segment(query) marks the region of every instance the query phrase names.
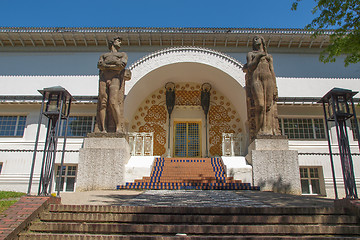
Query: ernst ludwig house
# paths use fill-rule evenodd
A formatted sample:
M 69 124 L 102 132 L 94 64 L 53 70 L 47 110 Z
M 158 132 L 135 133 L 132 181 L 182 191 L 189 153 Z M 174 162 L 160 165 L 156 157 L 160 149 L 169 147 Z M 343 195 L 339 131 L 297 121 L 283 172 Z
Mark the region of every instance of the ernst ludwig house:
M 334 197 L 334 188 L 322 105 L 317 103 L 329 90 L 336 87 L 360 91 L 360 64 L 354 64 L 345 68 L 341 57 L 334 63 L 324 64 L 318 61 L 319 54 L 329 43 L 330 31 L 313 39 L 311 32 L 294 29 L 197 28 L 0 28 L 0 190 L 26 191 L 28 184 L 42 97 L 37 90 L 54 86 L 61 86 L 68 90 L 76 100 L 71 106 L 63 176 L 63 191 L 75 191 L 80 149 L 87 134 L 93 130 L 95 121 L 99 79 L 97 65 L 100 54 L 107 52 L 107 41 L 119 35 L 122 39 L 122 51 L 126 52 L 129 58 L 126 68 L 131 70 L 133 76 L 125 85 L 124 117 L 132 156 L 126 166 L 125 181 L 130 182 L 149 175 L 155 156 L 188 157 L 205 157 L 207 145 L 209 156 L 221 157 L 228 175 L 248 183 L 252 183 L 252 166 L 245 159 L 250 145 L 247 102 L 245 87 L 245 74 L 242 70 L 248 52 L 252 50 L 252 38 L 258 34 L 265 38 L 268 51 L 273 57 L 278 89 L 278 113 L 281 132 L 288 137 L 290 150 L 298 150 L 299 170 L 302 193 Z M 344 187 L 334 127 L 330 125 L 335 164 L 335 175 L 340 197 L 344 196 Z M 360 185 L 360 163 L 359 148 L 353 133 L 353 122 L 348 122 L 348 130 L 353 156 L 355 174 L 358 190 Z M 170 123 L 165 102 L 165 85 L 169 82 L 175 83 L 176 100 Z M 207 125 L 200 101 L 201 87 L 205 82 L 211 85 L 210 107 Z M 41 153 L 35 164 L 34 187 L 39 183 Z M 39 149 L 43 147 L 47 127 L 45 121 L 41 126 Z M 57 157 L 55 176 L 59 174 L 61 157 Z M 355 95 L 356 106 L 359 96 Z M 66 126 L 61 126 L 62 134 Z M 64 140 L 60 137 L 59 146 Z

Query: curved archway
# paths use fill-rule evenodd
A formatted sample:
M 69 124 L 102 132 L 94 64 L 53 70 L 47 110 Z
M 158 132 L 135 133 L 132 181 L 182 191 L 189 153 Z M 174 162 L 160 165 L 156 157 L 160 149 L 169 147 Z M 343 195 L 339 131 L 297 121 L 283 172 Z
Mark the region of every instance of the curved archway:
M 177 63 L 183 63 L 187 62 L 200 63 L 214 67 L 219 69 L 230 76 L 237 81 L 240 85 L 245 86 L 245 77 L 242 71 L 243 65 L 235 59 L 223 53 L 213 50 L 204 48 L 194 47 L 175 47 L 164 49 L 159 51 L 148 55 L 136 62 L 132 64 L 129 68 L 132 72 L 132 80 L 126 85 L 127 87 L 125 94 L 127 95 L 134 85 L 140 80 L 147 74 L 151 71 L 164 66 Z
M 224 93 L 227 97 L 234 105 L 239 114 L 246 116 L 247 112 L 246 108 L 245 75 L 242 70 L 243 65 L 241 63 L 227 55 L 210 49 L 195 47 L 176 47 L 164 49 L 148 55 L 130 66 L 132 73 L 132 80 L 126 83 L 125 118 L 130 119 L 133 115 L 145 96 L 149 93 L 164 86 L 168 81 L 179 82 L 196 82 L 201 83 L 208 82 L 215 88 Z

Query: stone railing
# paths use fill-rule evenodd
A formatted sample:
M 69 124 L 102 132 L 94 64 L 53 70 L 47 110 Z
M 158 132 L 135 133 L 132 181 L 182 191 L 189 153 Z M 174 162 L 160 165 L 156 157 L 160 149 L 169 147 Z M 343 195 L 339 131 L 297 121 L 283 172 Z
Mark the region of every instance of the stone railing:
M 130 147 L 130 152 L 132 156 L 152 156 L 153 154 L 153 133 L 139 132 L 130 132 L 132 133 L 128 133 L 128 140 Z
M 244 156 L 246 152 L 245 150 L 246 140 L 244 134 L 239 134 L 235 135 L 234 133 L 223 133 L 222 136 L 222 155 L 225 156 Z

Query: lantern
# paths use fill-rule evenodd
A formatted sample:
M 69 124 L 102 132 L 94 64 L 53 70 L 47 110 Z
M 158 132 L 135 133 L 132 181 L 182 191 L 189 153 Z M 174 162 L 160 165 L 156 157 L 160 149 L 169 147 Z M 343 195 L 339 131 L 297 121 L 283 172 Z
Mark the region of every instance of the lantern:
M 54 86 L 56 87 L 44 88 L 43 90 L 39 90 L 43 97 L 40 112 L 38 125 L 34 151 L 30 175 L 28 190 L 29 195 L 31 192 L 31 188 L 38 145 L 40 129 L 43 114 L 48 118 L 48 124 L 45 144 L 44 145 L 43 157 L 39 184 L 38 195 L 47 196 L 51 194 L 53 175 L 57 150 L 57 145 L 60 129 L 61 120 L 65 120 L 65 129 L 61 163 L 61 169 L 63 169 L 64 155 L 66 142 L 68 123 L 68 119 L 70 111 L 71 102 L 74 100 L 70 93 L 67 90 L 60 86 Z M 62 176 L 62 170 L 60 172 L 57 185 L 58 187 L 58 191 L 57 195 L 59 196 L 61 187 L 60 188 L 60 183 Z
M 68 117 L 70 112 L 70 106 L 71 102 L 73 99 L 71 95 L 67 90 L 60 86 L 55 86 L 57 87 L 45 88 L 43 90 L 39 90 L 39 91 L 43 96 L 44 105 L 43 114 L 48 117 L 55 117 L 59 116 L 62 118 Z
M 330 155 L 331 164 L 335 194 L 336 198 L 338 198 L 335 177 L 335 173 L 333 159 L 328 122 L 332 121 L 335 122 L 335 126 L 337 135 L 339 150 L 345 188 L 346 198 L 356 199 L 358 198 L 353 167 L 353 163 L 350 148 L 346 125 L 346 120 L 354 117 L 355 127 L 355 133 L 358 138 L 359 148 L 360 146 L 359 133 L 354 103 L 353 102 L 353 96 L 359 93 L 346 89 L 334 88 L 323 96 L 319 102 L 323 104 L 323 108 L 324 112 L 328 143 Z

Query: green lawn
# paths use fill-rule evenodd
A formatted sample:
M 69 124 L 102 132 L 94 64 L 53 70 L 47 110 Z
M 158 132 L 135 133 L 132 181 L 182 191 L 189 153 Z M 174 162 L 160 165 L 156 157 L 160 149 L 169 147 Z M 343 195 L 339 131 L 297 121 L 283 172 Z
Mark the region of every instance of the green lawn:
M 16 192 L 4 191 L 0 191 L 0 213 L 2 212 L 18 201 L 21 196 L 25 195 L 25 193 Z

